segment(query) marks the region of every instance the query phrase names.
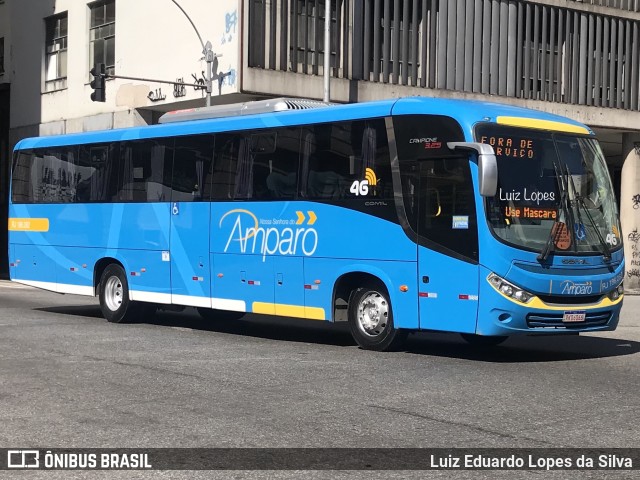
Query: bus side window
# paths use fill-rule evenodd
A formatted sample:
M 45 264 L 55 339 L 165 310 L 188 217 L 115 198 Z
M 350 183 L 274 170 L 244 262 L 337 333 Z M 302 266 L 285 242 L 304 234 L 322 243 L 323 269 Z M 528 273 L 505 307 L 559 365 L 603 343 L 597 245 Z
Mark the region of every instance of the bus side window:
M 310 199 L 325 200 L 338 199 L 344 197 L 344 192 L 348 190 L 347 184 L 353 168 L 352 153 L 349 137 L 348 124 L 325 124 L 317 125 L 304 133 L 302 141 L 304 181 L 303 195 Z
M 167 177 L 165 173 L 165 158 L 169 145 L 163 140 L 144 140 L 140 141 L 121 142 L 120 172 L 117 197 L 118 201 L 149 202 L 169 201 L 168 190 L 169 186 L 165 184 Z
M 31 170 L 34 163 L 32 162 L 33 155 L 33 151 L 20 151 L 15 154 L 14 159 L 12 173 L 12 199 L 13 203 L 34 203 L 33 184 Z
M 81 145 L 79 149 L 78 170 L 76 176 L 76 202 L 106 202 L 117 201 L 118 160 L 117 156 L 118 148 L 118 143 Z
M 250 138 L 243 136 L 239 139 L 235 154 L 237 155 L 236 160 L 237 169 L 235 172 L 232 199 L 249 199 L 253 198 L 253 175 L 254 171 L 253 166 L 253 158 L 250 147 Z
M 259 154 L 254 162 L 254 169 L 260 165 L 266 167 L 264 178 L 254 172 L 254 193 L 263 192 L 262 199 L 294 199 L 296 195 L 300 152 L 300 129 L 290 128 L 282 128 L 274 131 L 272 135 L 275 140 L 275 144 L 271 152 L 267 154 Z
M 362 177 L 369 182 L 369 192 L 368 196 L 372 196 L 378 199 L 393 199 L 393 186 L 391 174 L 390 156 L 386 131 L 386 127 L 383 120 L 369 120 L 364 123 L 364 128 L 362 128 L 362 136 L 360 154 L 362 158 Z
M 210 172 L 214 148 L 214 137 L 210 135 L 198 135 L 194 136 L 180 137 L 176 138 L 171 188 L 171 201 L 186 202 L 209 200 L 210 190 L 211 176 Z
M 37 203 L 69 203 L 75 201 L 75 192 L 74 175 L 76 171 L 77 155 L 77 147 L 73 146 L 36 149 L 32 155 L 30 165 L 30 174 L 33 185 L 30 195 L 30 201 Z
M 215 143 L 213 167 L 210 198 L 214 200 L 232 200 L 236 198 L 236 176 L 238 168 L 238 162 L 241 151 L 245 151 L 246 140 L 244 135 L 240 134 L 227 134 L 224 133 L 215 135 Z
M 352 199 L 364 199 L 372 197 L 389 198 L 393 197 L 388 145 L 384 120 L 380 119 L 373 119 L 364 121 L 343 122 L 316 125 L 305 132 L 302 139 L 303 165 L 303 194 L 306 198 L 321 200 Z M 366 181 L 368 185 L 366 196 L 362 196 L 358 187 L 357 194 L 351 189 L 356 181 L 359 185 Z
M 275 158 L 275 153 L 277 138 L 277 134 L 271 130 L 264 132 L 258 132 L 249 136 L 250 141 L 249 154 L 247 160 L 246 167 L 251 170 L 250 175 L 250 193 L 247 198 L 258 199 L 267 199 L 271 196 L 266 181 L 272 171 L 272 165 Z

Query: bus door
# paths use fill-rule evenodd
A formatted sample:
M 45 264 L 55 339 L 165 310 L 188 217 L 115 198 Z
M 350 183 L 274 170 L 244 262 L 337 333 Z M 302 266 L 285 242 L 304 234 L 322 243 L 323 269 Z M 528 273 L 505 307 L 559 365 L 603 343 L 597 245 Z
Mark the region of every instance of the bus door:
M 418 259 L 420 328 L 456 332 L 475 333 L 478 303 L 478 246 L 477 223 L 473 186 L 468 157 L 423 160 L 419 162 L 418 217 Z
M 171 268 L 172 304 L 211 308 L 211 273 L 209 249 L 210 221 L 210 172 L 213 153 L 213 137 L 207 134 L 180 138 L 176 140 L 172 174 L 170 254 Z

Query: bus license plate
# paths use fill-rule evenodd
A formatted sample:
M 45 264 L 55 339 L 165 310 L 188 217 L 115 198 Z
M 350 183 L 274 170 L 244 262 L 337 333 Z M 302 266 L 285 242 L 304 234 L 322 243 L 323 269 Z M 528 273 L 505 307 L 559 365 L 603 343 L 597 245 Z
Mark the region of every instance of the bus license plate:
M 584 311 L 566 311 L 563 315 L 563 319 L 562 321 L 567 323 L 584 322 L 586 318 L 586 312 Z

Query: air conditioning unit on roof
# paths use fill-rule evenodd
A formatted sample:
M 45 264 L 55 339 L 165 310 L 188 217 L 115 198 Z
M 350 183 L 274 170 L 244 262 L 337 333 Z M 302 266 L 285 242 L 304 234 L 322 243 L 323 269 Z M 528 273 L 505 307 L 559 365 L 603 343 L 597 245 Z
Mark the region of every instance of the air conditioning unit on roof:
M 251 115 L 296 110 L 302 110 L 325 107 L 333 105 L 320 101 L 309 99 L 281 98 L 263 100 L 198 108 L 192 109 L 171 111 L 161 116 L 158 122 L 162 124 L 177 122 L 229 117 Z

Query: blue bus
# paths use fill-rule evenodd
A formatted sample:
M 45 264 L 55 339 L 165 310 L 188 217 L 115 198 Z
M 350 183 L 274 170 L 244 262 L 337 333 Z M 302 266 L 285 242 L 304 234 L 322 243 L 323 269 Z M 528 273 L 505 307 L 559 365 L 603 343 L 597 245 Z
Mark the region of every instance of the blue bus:
M 489 103 L 418 97 L 333 106 L 304 100 L 279 99 L 166 113 L 159 125 L 26 139 L 15 146 L 10 195 L 9 242 L 10 277 L 13 281 L 57 292 L 99 297 L 103 315 L 113 323 L 151 316 L 162 305 L 194 306 L 206 320 L 232 320 L 248 312 L 346 323 L 361 348 L 379 350 L 398 349 L 409 332 L 420 330 L 458 332 L 470 343 L 492 346 L 513 335 L 572 334 L 616 329 L 622 304 L 624 263 L 621 232 L 611 180 L 599 145 L 590 128 L 569 119 L 527 109 Z

